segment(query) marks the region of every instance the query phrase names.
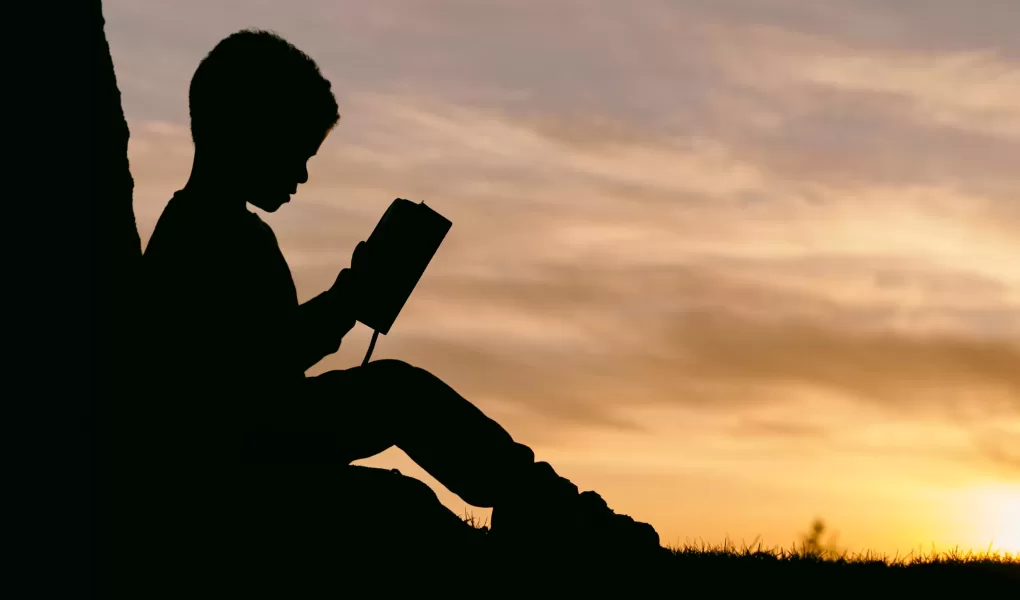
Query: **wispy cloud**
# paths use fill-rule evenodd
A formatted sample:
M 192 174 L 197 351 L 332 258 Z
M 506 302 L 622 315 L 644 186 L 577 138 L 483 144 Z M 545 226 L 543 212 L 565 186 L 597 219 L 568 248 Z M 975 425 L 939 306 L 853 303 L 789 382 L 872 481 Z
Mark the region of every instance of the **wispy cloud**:
M 468 392 L 524 405 L 538 413 L 577 423 L 635 426 L 626 413 L 636 403 L 685 403 L 716 411 L 783 396 L 799 386 L 899 409 L 1017 410 L 1020 391 L 1016 377 L 1020 275 L 1011 259 L 1018 249 L 1008 230 L 996 235 L 983 198 L 937 188 L 861 188 L 849 193 L 820 184 L 786 180 L 718 145 L 647 139 L 628 130 L 591 128 L 583 141 L 563 133 L 575 124 L 533 123 L 468 109 L 412 108 L 376 97 L 355 105 L 373 126 L 332 144 L 313 164 L 316 183 L 300 196 L 292 220 L 272 216 L 303 290 L 325 288 L 357 239 L 363 237 L 393 190 L 408 189 L 431 199 L 458 224 L 387 344 L 393 353 L 447 374 Z M 145 174 L 151 150 L 161 168 L 187 158 L 185 129 L 164 124 L 139 127 L 136 167 Z
M 889 102 L 901 101 L 907 104 L 908 113 L 916 122 L 946 126 L 998 136 L 1020 137 L 1020 65 L 1004 61 L 991 53 L 967 53 L 940 55 L 862 55 L 838 57 L 818 57 L 808 60 L 801 74 L 808 81 L 838 89 L 884 95 Z

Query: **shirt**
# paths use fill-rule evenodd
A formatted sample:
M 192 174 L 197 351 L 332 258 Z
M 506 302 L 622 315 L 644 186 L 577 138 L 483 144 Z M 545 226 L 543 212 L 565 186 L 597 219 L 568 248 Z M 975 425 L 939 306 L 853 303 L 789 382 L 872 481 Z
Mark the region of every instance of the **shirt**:
M 164 431 L 172 437 L 193 439 L 195 449 L 236 444 L 235 433 L 241 434 L 272 418 L 293 395 L 308 368 L 339 347 L 340 339 L 348 329 L 336 317 L 337 301 L 329 291 L 300 306 L 291 272 L 270 227 L 251 211 L 183 190 L 175 194 L 161 215 L 143 257 L 150 310 L 151 332 L 147 343 L 160 388 L 154 391 L 161 408 Z

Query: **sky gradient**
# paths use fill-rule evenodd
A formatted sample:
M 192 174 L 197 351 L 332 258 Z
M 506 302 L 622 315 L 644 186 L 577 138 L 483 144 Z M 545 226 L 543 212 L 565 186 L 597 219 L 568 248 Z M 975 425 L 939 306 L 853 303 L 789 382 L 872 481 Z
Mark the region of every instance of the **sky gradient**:
M 599 491 L 613 508 L 654 524 L 666 543 L 731 539 L 789 545 L 819 516 L 839 532 L 840 546 L 891 552 L 956 546 L 1020 551 L 1020 47 L 1020 4 L 1012 0 L 897 0 L 484 1 L 180 0 L 170 4 L 105 0 L 107 31 L 129 126 L 136 215 L 144 245 L 169 197 L 185 184 L 192 161 L 186 90 L 197 63 L 223 37 L 246 26 L 273 29 L 313 57 L 333 84 L 343 119 L 309 165 L 310 180 L 280 212 L 263 218 L 275 228 L 303 301 L 327 288 L 395 196 L 425 201 L 452 220 L 454 227 L 389 334 L 381 339 L 374 356 L 400 358 L 439 375 L 580 486 Z M 358 365 L 369 336 L 361 325 L 313 373 Z M 366 463 L 392 467 L 427 480 L 456 512 L 467 507 L 395 450 Z

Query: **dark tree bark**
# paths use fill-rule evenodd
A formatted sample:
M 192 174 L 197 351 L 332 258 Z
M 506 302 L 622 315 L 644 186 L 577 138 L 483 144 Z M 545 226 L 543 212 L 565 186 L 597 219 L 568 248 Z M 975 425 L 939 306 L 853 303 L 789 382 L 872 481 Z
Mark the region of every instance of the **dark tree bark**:
M 97 426 L 98 446 L 100 583 L 103 597 L 145 597 L 144 589 L 152 584 L 152 557 L 146 517 L 150 503 L 146 474 L 151 467 L 145 442 L 150 428 L 146 410 L 146 386 L 139 334 L 144 329 L 139 291 L 141 248 L 133 211 L 133 182 L 128 163 L 128 130 L 106 33 L 101 1 L 90 0 L 88 17 L 81 22 L 90 38 L 86 50 L 95 76 L 92 107 L 96 133 L 95 163 L 96 189 L 91 209 L 94 214 L 98 312 Z
M 141 248 L 132 208 L 132 181 L 127 158 L 128 130 L 106 37 L 101 0 L 14 4 L 6 35 L 11 43 L 3 75 L 5 101 L 3 239 L 10 244 L 0 275 L 4 297 L 2 405 L 16 410 L 19 418 L 3 421 L 25 437 L 12 456 L 20 483 L 5 478 L 5 490 L 17 499 L 26 498 L 24 510 L 10 511 L 17 526 L 25 526 L 24 541 L 9 544 L 25 565 L 41 567 L 24 588 L 33 597 L 152 597 L 136 585 L 144 580 L 145 486 L 135 483 L 146 461 L 143 374 L 136 333 L 144 330 L 137 294 Z M 12 575 L 29 573 L 12 565 Z

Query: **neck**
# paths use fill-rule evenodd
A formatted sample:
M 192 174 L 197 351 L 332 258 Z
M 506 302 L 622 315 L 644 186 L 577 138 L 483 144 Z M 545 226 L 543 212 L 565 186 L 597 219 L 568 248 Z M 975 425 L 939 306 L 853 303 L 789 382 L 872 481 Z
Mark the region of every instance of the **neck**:
M 232 176 L 234 171 L 229 166 L 211 161 L 196 149 L 190 176 L 185 186 L 184 191 L 202 196 L 219 207 L 232 210 L 246 210 L 246 203 L 237 183 L 237 178 Z

